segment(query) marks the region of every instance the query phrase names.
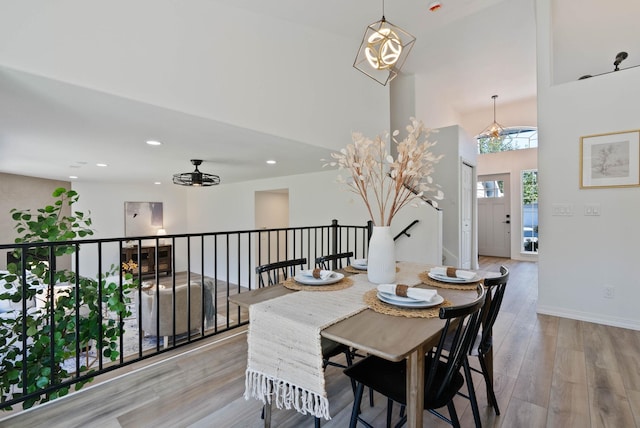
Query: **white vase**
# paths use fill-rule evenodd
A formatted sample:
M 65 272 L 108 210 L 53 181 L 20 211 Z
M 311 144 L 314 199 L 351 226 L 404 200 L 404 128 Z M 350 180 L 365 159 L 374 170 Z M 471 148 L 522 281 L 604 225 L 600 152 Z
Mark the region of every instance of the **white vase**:
M 368 253 L 367 273 L 369 281 L 376 284 L 391 283 L 395 283 L 396 271 L 395 248 L 395 243 L 391 232 L 391 228 L 387 226 L 382 227 L 374 226 L 373 233 L 369 242 Z

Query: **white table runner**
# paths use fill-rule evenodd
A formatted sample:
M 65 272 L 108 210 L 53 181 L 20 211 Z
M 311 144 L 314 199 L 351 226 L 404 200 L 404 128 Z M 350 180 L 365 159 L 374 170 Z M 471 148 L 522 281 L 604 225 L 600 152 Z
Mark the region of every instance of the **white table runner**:
M 353 286 L 343 290 L 327 292 L 311 292 L 301 291 L 250 306 L 249 311 L 250 321 L 248 339 L 248 360 L 244 398 L 248 399 L 252 397 L 260 400 L 264 403 L 275 402 L 277 408 L 294 409 L 303 414 L 309 413 L 315 416 L 330 419 L 329 405 L 325 387 L 324 371 L 322 365 L 321 330 L 366 309 L 361 295 L 376 286 L 367 281 L 366 275 L 355 275 L 350 277 L 354 282 Z

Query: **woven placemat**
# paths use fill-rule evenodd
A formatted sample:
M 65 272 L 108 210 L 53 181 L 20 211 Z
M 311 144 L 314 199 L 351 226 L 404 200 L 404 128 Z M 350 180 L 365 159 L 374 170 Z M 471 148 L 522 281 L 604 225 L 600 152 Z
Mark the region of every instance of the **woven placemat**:
M 345 272 L 357 274 L 365 273 L 366 275 L 367 271 L 365 270 L 357 269 L 350 265 L 342 269 L 345 271 Z
M 367 274 L 367 270 L 356 269 L 350 265 L 342 269 L 346 272 L 359 274 L 363 273 Z M 396 272 L 400 272 L 400 268 L 396 266 Z
M 417 308 L 413 309 L 409 308 L 403 308 L 380 301 L 377 297 L 377 289 L 373 289 L 368 291 L 363 295 L 363 299 L 370 309 L 376 312 L 388 315 L 397 316 L 401 316 L 411 318 L 438 318 L 440 307 L 445 307 L 452 306 L 451 302 L 445 299 L 443 303 L 437 306 L 426 308 Z
M 483 279 L 473 282 L 469 283 L 459 284 L 447 283 L 435 280 L 429 277 L 427 271 L 419 273 L 419 278 L 424 284 L 438 288 L 448 289 L 463 290 L 472 290 L 476 288 L 478 283 L 482 283 Z
M 287 288 L 292 290 L 303 291 L 333 291 L 342 290 L 351 287 L 354 283 L 352 279 L 346 277 L 338 282 L 332 284 L 326 285 L 307 285 L 296 282 L 294 278 L 289 278 L 283 282 L 283 286 Z

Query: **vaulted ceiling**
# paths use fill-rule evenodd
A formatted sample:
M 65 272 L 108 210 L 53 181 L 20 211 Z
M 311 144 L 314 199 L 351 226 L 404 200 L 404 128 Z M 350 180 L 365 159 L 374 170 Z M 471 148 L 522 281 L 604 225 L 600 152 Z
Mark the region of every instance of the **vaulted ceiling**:
M 203 159 L 202 171 L 221 175 L 223 183 L 316 171 L 330 152 L 348 143 L 350 131 L 380 132 L 388 126 L 389 91 L 351 67 L 366 25 L 381 19 L 383 3 L 364 0 L 329 0 L 318 2 L 295 0 L 196 0 L 184 3 L 167 0 L 115 1 L 99 5 L 76 0 L 52 5 L 43 0 L 26 5 L 8 0 L 0 1 L 0 139 L 0 172 L 66 180 L 72 174 L 79 180 L 146 183 L 169 182 L 172 173 L 192 171 L 189 159 Z M 441 0 L 442 6 L 437 12 L 429 12 L 426 0 L 387 0 L 384 4 L 385 18 L 415 35 L 418 40 L 402 71 L 439 84 L 438 99 L 460 115 L 490 108 L 490 96 L 497 93 L 504 104 L 536 96 L 534 0 Z M 162 147 L 146 146 L 147 139 L 161 140 Z M 266 165 L 267 159 L 277 159 L 277 165 Z M 95 166 L 99 161 L 110 165 L 104 169 Z

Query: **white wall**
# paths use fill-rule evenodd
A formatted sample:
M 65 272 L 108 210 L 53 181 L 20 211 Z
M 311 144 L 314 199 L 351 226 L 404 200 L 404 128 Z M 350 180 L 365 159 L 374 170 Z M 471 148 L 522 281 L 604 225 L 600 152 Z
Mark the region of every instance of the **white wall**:
M 552 86 L 551 17 L 550 13 L 552 0 L 537 0 L 538 45 L 538 116 L 540 143 L 539 150 L 540 223 L 539 236 L 542 244 L 539 255 L 539 287 L 538 312 L 626 327 L 640 329 L 640 312 L 637 307 L 640 300 L 640 278 L 637 272 L 640 236 L 640 188 L 579 189 L 579 145 L 581 136 L 640 128 L 640 67 L 589 79 Z M 552 206 L 557 203 L 573 204 L 574 215 L 566 217 L 552 216 Z M 585 204 L 597 203 L 601 205 L 601 215 L 596 217 L 583 216 Z M 604 285 L 615 286 L 615 296 L 611 299 L 604 299 Z
M 451 105 L 448 92 L 442 86 L 438 78 L 435 79 L 429 75 L 419 74 L 415 76 L 415 111 L 416 117 L 424 121 L 426 126 L 434 129 L 446 127 L 460 124 L 460 115 Z
M 80 194 L 79 200 L 74 209 L 90 214 L 93 224 L 94 234 L 92 238 L 100 239 L 109 238 L 121 238 L 125 236 L 124 202 L 128 201 L 145 202 L 163 202 L 163 215 L 164 227 L 168 234 L 181 234 L 187 232 L 187 202 L 186 193 L 183 188 L 172 184 L 160 185 L 137 185 L 93 183 L 80 183 L 74 182 L 71 187 Z M 93 275 L 98 272 L 95 263 L 97 256 L 96 247 L 83 248 L 81 252 L 80 272 L 85 275 Z M 119 256 L 116 244 L 104 248 L 103 267 L 102 272 L 112 264 L 119 264 Z M 176 245 L 176 270 L 184 270 L 185 264 L 185 253 L 184 242 Z
M 289 228 L 289 199 L 288 190 L 284 189 L 275 189 L 272 191 L 255 191 L 255 208 L 254 212 L 255 224 L 255 229 L 264 229 Z M 279 240 L 283 242 L 286 238 L 286 231 L 262 233 L 260 235 L 261 244 L 260 251 L 256 250 L 256 255 L 258 255 L 259 264 L 287 258 L 285 245 L 278 246 Z M 278 257 L 277 259 L 270 259 L 269 256 Z
M 537 148 L 527 149 L 486 154 L 482 154 L 478 156 L 478 163 L 477 172 L 478 176 L 482 175 L 506 173 L 510 175 L 510 203 L 511 225 L 511 233 L 510 246 L 511 258 L 516 260 L 533 261 L 537 261 L 537 255 L 521 252 L 522 209 L 521 200 L 521 172 L 525 170 L 530 170 L 537 169 L 538 156 L 537 158 Z
M 461 171 L 462 161 L 475 168 L 477 155 L 476 151 L 475 140 L 471 138 L 459 126 L 455 125 L 437 129 L 428 139 L 438 142 L 433 148 L 434 154 L 443 154 L 444 156 L 436 166 L 433 176 L 434 182 L 440 185 L 445 198 L 437 203 L 443 211 L 443 250 L 446 265 L 459 266 L 461 246 Z M 478 258 L 472 256 L 472 260 Z
M 499 96 L 496 103 L 496 121 L 505 127 L 522 126 L 528 126 L 537 127 L 537 101 L 536 97 L 523 99 L 514 102 L 506 103 L 502 103 Z M 487 107 L 461 115 L 460 120 L 460 126 L 464 128 L 470 135 L 475 136 L 482 132 L 488 126 L 493 122 L 493 101 L 487 96 Z
M 70 183 L 65 181 L 50 180 L 11 174 L 0 173 L 0 244 L 13 244 L 15 239 L 19 235 L 15 229 L 16 222 L 12 218 L 11 210 L 16 209 L 20 211 L 28 210 L 37 215 L 37 210 L 47 205 L 53 204 L 55 200 L 52 196 L 55 189 L 61 187 L 70 189 Z M 71 266 L 69 257 L 65 256 L 57 259 L 58 268 L 67 269 Z M 6 269 L 6 254 L 9 250 L 0 250 L 0 269 Z M 72 212 L 69 206 L 65 206 L 61 209 L 64 215 L 68 215 Z
M 189 228 L 191 232 L 254 229 L 255 192 L 276 189 L 289 189 L 289 217 L 290 227 L 330 225 L 332 219 L 337 219 L 341 225 L 365 225 L 369 218 L 363 203 L 358 196 L 346 191 L 336 182 L 337 173 L 334 169 L 324 172 L 224 185 L 215 188 L 199 189 L 207 192 L 206 197 L 200 197 L 189 189 Z M 419 218 L 421 222 L 413 231 L 412 238 L 404 239 L 399 249 L 398 257 L 413 260 L 437 260 L 437 250 L 433 245 L 432 239 L 438 236 L 438 230 L 431 230 L 431 221 L 434 215 L 431 207 L 406 207 L 393 222 L 392 229 L 394 235 L 398 233 L 414 219 Z
M 368 79 L 351 67 L 331 67 L 330 64 L 351 64 L 356 47 L 352 40 L 283 20 L 269 19 L 221 2 L 194 0 L 178 4 L 171 0 L 116 0 L 106 3 L 71 0 L 55 3 L 44 0 L 36 0 L 29 3 L 2 1 L 0 20 L 0 64 L 20 70 L 139 101 L 310 144 L 327 147 L 340 146 L 344 136 L 357 129 L 370 135 L 388 127 L 389 98 L 388 89 Z
M 292 227 L 329 225 L 332 219 L 338 219 L 341 225 L 366 225 L 369 216 L 360 198 L 344 190 L 336 181 L 337 171 L 328 170 L 325 172 L 201 188 L 186 188 L 170 184 L 157 186 L 112 185 L 93 183 L 74 183 L 73 187 L 81 196 L 75 209 L 91 213 L 97 238 L 118 238 L 124 236 L 124 201 L 153 201 L 164 202 L 164 227 L 168 234 L 222 232 L 255 229 L 255 192 L 279 189 L 289 189 L 289 222 Z M 402 260 L 437 263 L 440 258 L 439 236 L 441 232 L 436 228 L 438 213 L 429 206 L 405 207 L 397 216 L 391 229 L 395 235 L 416 218 L 421 222 L 411 230 L 411 238 L 404 237 L 399 240 L 397 257 Z M 94 248 L 83 252 L 80 268 L 84 272 L 93 274 L 97 269 L 93 260 L 96 256 Z M 176 271 L 186 270 L 186 243 L 178 238 L 176 248 Z M 105 263 L 119 263 L 115 246 L 105 251 Z M 191 241 L 192 254 L 199 254 L 199 241 Z M 191 260 L 191 271 L 200 272 L 199 260 Z M 226 277 L 226 269 L 223 262 L 218 268 L 218 277 Z M 237 247 L 234 243 L 228 252 L 235 257 Z M 241 276 L 251 269 L 244 264 L 241 268 Z M 235 271 L 229 271 L 230 280 L 238 279 Z M 227 253 L 219 252 L 217 260 L 224 260 Z M 206 273 L 210 275 L 212 271 L 207 268 Z

